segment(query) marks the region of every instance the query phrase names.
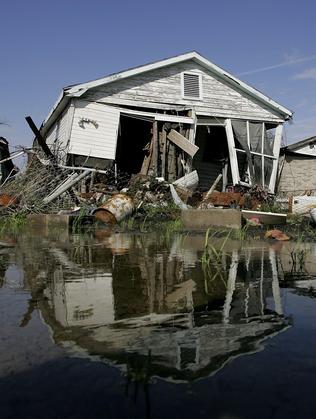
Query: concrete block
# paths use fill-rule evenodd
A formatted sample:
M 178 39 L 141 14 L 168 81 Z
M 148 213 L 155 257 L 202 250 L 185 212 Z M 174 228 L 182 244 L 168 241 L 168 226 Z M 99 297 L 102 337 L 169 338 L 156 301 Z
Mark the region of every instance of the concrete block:
M 206 230 L 210 227 L 220 227 L 240 229 L 242 226 L 242 222 L 241 211 L 234 209 L 225 209 L 213 208 L 211 209 L 203 210 L 191 209 L 182 211 L 181 216 L 182 222 L 185 229 L 192 230 Z

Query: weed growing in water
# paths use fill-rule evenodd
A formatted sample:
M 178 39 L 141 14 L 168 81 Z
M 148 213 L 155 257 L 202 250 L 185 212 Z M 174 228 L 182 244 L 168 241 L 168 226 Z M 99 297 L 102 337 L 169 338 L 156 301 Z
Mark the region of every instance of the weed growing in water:
M 231 256 L 225 253 L 224 250 L 226 244 L 231 234 L 231 230 L 227 233 L 221 245 L 218 250 L 212 243 L 210 239 L 215 237 L 218 232 L 215 231 L 210 237 L 210 229 L 207 229 L 205 236 L 204 247 L 204 251 L 201 259 L 202 265 L 202 269 L 204 274 L 205 286 L 206 293 L 209 294 L 209 284 L 215 281 L 218 277 L 224 284 L 226 287 L 225 271 L 223 263 L 226 258 Z
M 295 245 L 294 249 L 291 250 L 290 253 L 292 264 L 291 273 L 296 273 L 305 271 L 305 265 L 306 261 L 307 251 L 306 249 L 302 248 L 303 238 L 303 234 L 301 234 L 298 239 Z
M 140 226 L 140 230 L 142 233 L 146 233 L 147 231 L 147 229 L 145 228 L 147 217 L 148 219 L 148 215 L 146 215 L 143 221 Z
M 27 217 L 26 219 L 26 214 L 17 212 L 9 215 L 4 216 L 0 218 L 0 233 L 2 233 L 9 230 L 13 232 L 17 232 L 26 225 Z
M 231 238 L 234 239 L 241 241 L 242 241 L 246 240 L 249 226 L 249 224 L 245 224 L 241 229 L 237 229 L 231 230 Z
M 134 217 L 130 217 L 127 222 L 127 226 L 128 230 L 133 230 L 134 226 L 135 219 Z
M 72 224 L 72 233 L 78 233 L 82 229 L 84 218 L 88 215 L 89 211 L 88 208 L 82 207 L 74 220 Z

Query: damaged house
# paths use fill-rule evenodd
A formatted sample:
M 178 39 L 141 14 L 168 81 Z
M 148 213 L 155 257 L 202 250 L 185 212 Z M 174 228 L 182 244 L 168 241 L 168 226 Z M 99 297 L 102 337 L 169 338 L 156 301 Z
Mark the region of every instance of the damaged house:
M 309 195 L 315 195 L 316 191 L 316 186 L 315 182 L 316 176 L 316 135 L 282 148 L 281 150 L 279 174 L 279 178 L 278 193 L 283 196 L 300 195 L 308 194 Z
M 209 61 L 196 52 L 185 54 L 131 69 L 96 80 L 64 88 L 60 97 L 41 127 L 40 131 L 50 148 L 58 157 L 60 163 L 68 167 L 76 166 L 101 170 L 112 168 L 117 172 L 159 176 L 171 183 L 193 171 L 198 174 L 200 189 L 208 189 L 218 175 L 222 175 L 219 187 L 223 192 L 230 186 L 239 185 L 248 186 L 259 184 L 274 192 L 277 174 L 279 153 L 284 122 L 292 117 L 292 112 Z

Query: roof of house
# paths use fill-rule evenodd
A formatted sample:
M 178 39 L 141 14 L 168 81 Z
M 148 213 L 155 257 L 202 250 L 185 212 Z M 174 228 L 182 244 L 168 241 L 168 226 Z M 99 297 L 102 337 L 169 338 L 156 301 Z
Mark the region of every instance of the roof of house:
M 295 143 L 289 145 L 282 148 L 285 152 L 286 151 L 294 152 L 309 145 L 315 144 L 316 142 L 316 136 L 313 136 Z
M 71 97 L 79 97 L 84 94 L 87 90 L 106 84 L 110 83 L 157 69 L 190 60 L 192 60 L 216 75 L 227 83 L 246 93 L 275 111 L 276 111 L 286 119 L 290 119 L 294 113 L 273 100 L 256 89 L 245 83 L 220 67 L 205 58 L 195 51 L 187 53 L 169 58 L 144 65 L 106 76 L 106 77 L 84 83 L 67 86 L 63 90 L 57 101 L 42 125 L 42 127 L 47 124 L 53 115 L 62 111 Z

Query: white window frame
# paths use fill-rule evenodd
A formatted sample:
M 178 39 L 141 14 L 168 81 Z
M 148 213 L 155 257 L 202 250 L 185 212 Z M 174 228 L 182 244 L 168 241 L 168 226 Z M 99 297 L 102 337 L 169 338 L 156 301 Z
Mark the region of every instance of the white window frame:
M 263 153 L 264 147 L 264 129 L 263 130 L 261 145 L 261 153 L 251 151 L 251 154 L 261 156 L 263 161 L 262 168 L 262 182 L 264 185 L 264 159 L 268 158 L 273 160 L 272 170 L 269 183 L 268 188 L 271 193 L 274 193 L 278 167 L 278 163 L 280 148 L 281 140 L 282 136 L 283 124 L 278 124 L 275 129 L 275 136 L 273 146 L 273 155 L 267 155 Z M 226 119 L 226 131 L 228 146 L 232 177 L 233 183 L 234 185 L 238 184 L 246 186 L 251 186 L 252 182 L 249 176 L 249 183 L 241 181 L 240 178 L 237 155 L 237 152 L 246 153 L 244 150 L 235 147 L 235 142 L 232 125 L 231 119 Z M 250 144 L 249 127 L 249 121 L 247 121 L 247 137 L 248 145 Z M 263 128 L 265 128 L 264 122 L 262 122 Z M 247 173 L 249 174 L 249 167 Z
M 200 73 L 189 71 L 185 71 L 181 73 L 181 94 L 183 99 L 198 100 L 203 100 L 202 83 L 202 74 Z M 199 77 L 199 97 L 186 96 L 184 93 L 184 74 L 186 74 L 195 75 Z

